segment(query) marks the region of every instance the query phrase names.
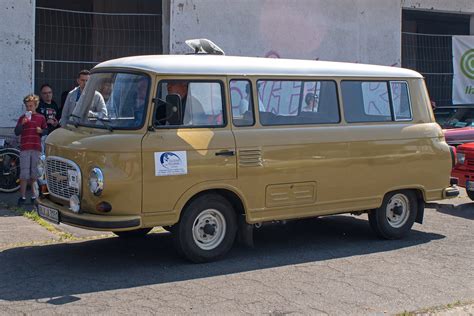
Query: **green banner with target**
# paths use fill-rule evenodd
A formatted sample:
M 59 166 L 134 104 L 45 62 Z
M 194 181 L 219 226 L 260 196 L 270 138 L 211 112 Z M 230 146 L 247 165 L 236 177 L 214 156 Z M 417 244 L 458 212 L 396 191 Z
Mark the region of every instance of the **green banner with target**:
M 453 61 L 453 78 L 452 101 L 453 104 L 474 104 L 474 36 L 453 36 L 452 39 Z

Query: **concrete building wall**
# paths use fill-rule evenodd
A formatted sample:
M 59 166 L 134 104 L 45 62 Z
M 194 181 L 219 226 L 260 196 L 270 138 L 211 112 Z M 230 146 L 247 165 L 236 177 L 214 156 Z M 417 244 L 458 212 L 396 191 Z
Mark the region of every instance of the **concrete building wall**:
M 474 1 L 470 0 L 401 0 L 402 7 L 408 9 L 413 9 L 426 10 L 438 12 L 453 13 L 458 13 L 467 14 L 471 15 L 474 14 Z
M 227 0 L 171 0 L 170 19 L 171 23 L 170 46 L 171 53 L 181 53 L 190 51 L 184 43 L 185 38 L 207 38 L 215 42 L 229 55 L 265 56 L 271 57 L 314 59 L 368 63 L 401 66 L 401 5 L 399 1 L 387 0 L 357 0 L 345 1 L 307 0 L 243 0 L 239 1 Z
M 209 38 L 224 49 L 228 55 L 263 56 L 270 57 L 314 59 L 356 62 L 400 66 L 401 62 L 401 14 L 402 8 L 408 9 L 467 14 L 471 14 L 471 34 L 474 34 L 474 0 L 350 0 L 340 1 L 318 0 L 163 0 L 163 48 L 165 53 L 176 53 L 191 52 L 183 40 L 191 38 Z M 1 0 L 0 5 L 0 69 L 4 79 L 0 81 L 0 135 L 4 133 L 5 126 L 9 132 L 23 109 L 21 98 L 32 91 L 34 74 L 35 0 Z
M 18 117 L 23 110 L 22 99 L 26 94 L 31 93 L 33 88 L 34 68 L 34 40 L 35 28 L 34 24 L 35 12 L 35 0 L 25 0 L 21 1 L 13 0 L 2 0 L 0 3 L 0 72 L 2 76 L 0 83 L 0 110 L 2 114 L 0 116 L 0 127 L 6 127 L 10 128 L 14 126 Z

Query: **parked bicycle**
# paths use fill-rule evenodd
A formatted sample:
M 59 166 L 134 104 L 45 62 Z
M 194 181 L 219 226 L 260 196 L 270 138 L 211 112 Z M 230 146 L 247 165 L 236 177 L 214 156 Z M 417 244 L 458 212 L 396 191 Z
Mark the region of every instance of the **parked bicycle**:
M 19 191 L 20 186 L 20 182 L 19 178 L 20 174 L 20 152 L 17 148 L 9 147 L 9 143 L 4 139 L 0 138 L 0 192 L 6 192 L 6 193 Z

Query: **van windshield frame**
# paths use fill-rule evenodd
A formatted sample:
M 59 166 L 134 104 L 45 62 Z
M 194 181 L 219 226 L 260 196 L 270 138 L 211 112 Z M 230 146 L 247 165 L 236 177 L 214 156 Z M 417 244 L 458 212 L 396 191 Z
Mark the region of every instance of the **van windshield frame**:
M 147 120 L 147 116 L 151 85 L 151 77 L 147 74 L 142 72 L 132 71 L 101 70 L 92 72 L 83 92 L 70 118 L 68 118 L 68 122 L 74 125 L 101 129 L 118 130 L 137 130 L 142 129 Z

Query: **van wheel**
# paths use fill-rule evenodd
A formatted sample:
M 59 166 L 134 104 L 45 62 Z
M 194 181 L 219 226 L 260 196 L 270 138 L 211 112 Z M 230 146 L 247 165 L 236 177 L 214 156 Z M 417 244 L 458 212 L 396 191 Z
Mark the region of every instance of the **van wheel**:
M 183 210 L 183 214 L 173 233 L 175 246 L 179 254 L 196 263 L 207 262 L 219 259 L 229 251 L 235 240 L 237 228 L 235 212 L 232 206 L 226 199 L 219 195 L 213 194 L 206 194 L 193 201 Z
M 379 237 L 386 239 L 399 239 L 407 235 L 413 225 L 417 215 L 418 207 L 416 195 L 412 191 L 404 190 L 389 193 L 385 196 L 382 204 L 380 208 L 373 210 L 369 213 L 369 222 L 371 227 Z
M 474 201 L 474 191 L 466 191 L 469 198 Z
M 140 238 L 145 236 L 153 229 L 151 228 L 143 228 L 141 229 L 134 230 L 128 231 L 122 231 L 112 232 L 116 235 L 121 238 Z

